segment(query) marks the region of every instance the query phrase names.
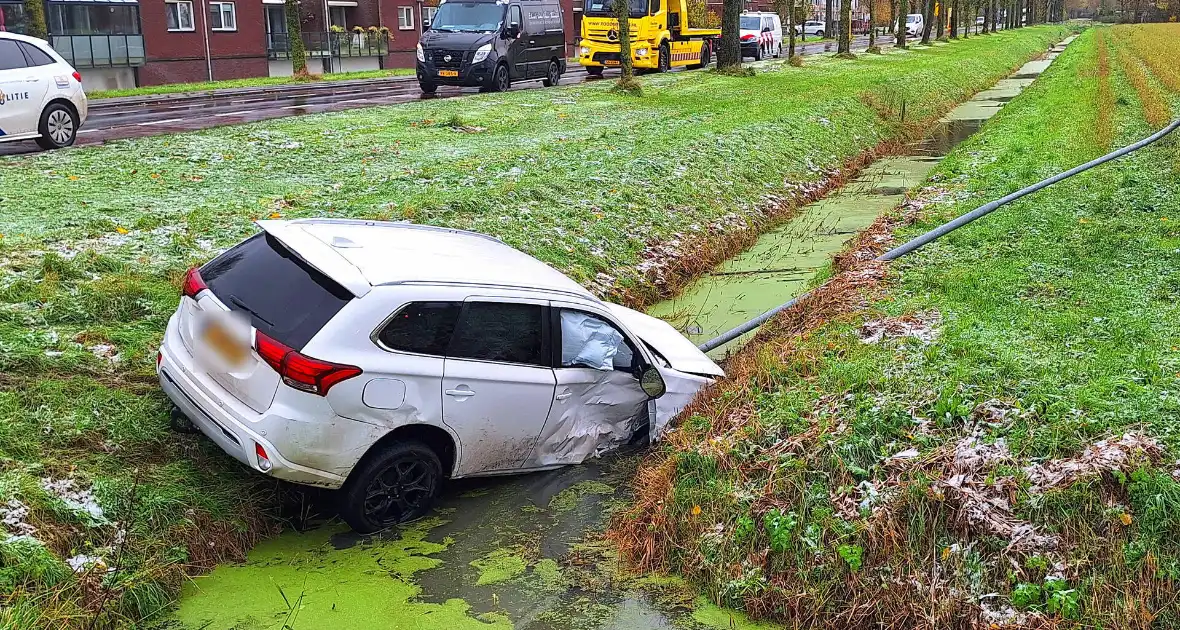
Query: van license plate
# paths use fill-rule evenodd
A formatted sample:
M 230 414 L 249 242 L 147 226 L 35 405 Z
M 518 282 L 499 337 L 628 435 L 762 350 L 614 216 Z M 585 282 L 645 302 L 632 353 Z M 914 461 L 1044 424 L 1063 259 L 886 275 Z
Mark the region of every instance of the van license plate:
M 236 339 L 222 324 L 216 321 L 209 321 L 203 328 L 201 336 L 202 340 L 222 358 L 232 366 L 242 365 L 248 355 L 248 349 Z
M 459 73 L 455 70 L 438 70 L 438 76 L 443 77 L 458 77 Z
M 604 62 L 603 62 L 605 66 L 619 66 L 621 62 L 617 60 L 604 60 Z

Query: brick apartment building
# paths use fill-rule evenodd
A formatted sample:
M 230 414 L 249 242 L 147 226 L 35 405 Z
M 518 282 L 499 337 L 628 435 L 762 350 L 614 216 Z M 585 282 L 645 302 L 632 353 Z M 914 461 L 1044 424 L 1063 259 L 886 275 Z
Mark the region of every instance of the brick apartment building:
M 96 90 L 171 83 L 287 75 L 291 73 L 285 2 L 278 0 L 43 0 L 51 45 L 82 73 L 87 84 Z M 424 26 L 431 18 L 438 0 L 300 0 L 300 22 L 310 72 L 318 73 L 414 66 L 414 49 Z M 24 0 L 0 0 L 0 30 L 24 32 L 26 23 Z M 573 0 L 562 0 L 570 46 L 577 38 Z

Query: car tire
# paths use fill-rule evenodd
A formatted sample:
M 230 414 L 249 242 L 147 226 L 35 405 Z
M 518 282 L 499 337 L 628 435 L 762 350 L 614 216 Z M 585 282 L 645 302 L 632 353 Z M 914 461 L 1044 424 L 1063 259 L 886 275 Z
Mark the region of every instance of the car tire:
M 558 85 L 561 77 L 560 66 L 556 60 L 551 60 L 547 70 L 546 78 L 542 82 L 545 87 L 550 87 Z
M 657 61 L 657 72 L 662 73 L 670 72 L 671 66 L 671 59 L 670 46 L 665 42 L 660 44 L 658 51 L 659 57 Z
M 71 146 L 75 142 L 79 123 L 78 118 L 72 109 L 59 102 L 55 102 L 46 107 L 40 118 L 38 129 L 40 135 L 36 140 L 37 144 L 46 151 Z
M 697 64 L 692 64 L 686 67 L 693 70 L 702 68 L 708 65 L 711 61 L 711 50 L 707 40 L 702 44 L 700 56 L 700 62 Z
M 823 39 L 825 36 L 825 32 L 821 30 L 815 32 L 814 36 L 819 39 Z
M 432 83 L 419 81 L 419 84 L 421 91 L 426 94 L 434 94 L 437 90 L 437 85 Z
M 774 55 L 775 58 L 781 58 L 782 56 L 783 48 L 782 50 L 782 46 L 781 42 L 778 46 L 776 51 Z
M 402 523 L 420 518 L 429 512 L 438 493 L 443 476 L 440 459 L 432 449 L 419 441 L 407 440 L 391 444 L 374 453 L 367 455 L 352 473 L 340 491 L 339 516 L 356 531 L 362 534 L 374 533 Z
M 756 49 L 753 57 L 754 61 L 761 61 L 763 57 L 763 44 L 760 43 Z
M 585 69 L 589 77 L 603 77 L 604 68 L 601 66 L 586 66 Z
M 495 92 L 507 92 L 510 86 L 510 81 L 508 73 L 508 68 L 506 64 L 499 64 L 491 77 L 488 91 Z

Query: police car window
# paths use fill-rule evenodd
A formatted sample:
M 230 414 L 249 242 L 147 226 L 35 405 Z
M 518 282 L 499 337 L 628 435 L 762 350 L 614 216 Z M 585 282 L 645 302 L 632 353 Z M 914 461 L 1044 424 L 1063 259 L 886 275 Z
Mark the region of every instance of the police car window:
M 24 42 L 19 42 L 19 46 L 24 52 L 28 61 L 30 66 L 41 66 L 54 64 L 55 60 L 42 50 L 35 46 Z
M 15 40 L 0 39 L 0 70 L 6 70 L 23 68 L 27 67 L 26 60 Z

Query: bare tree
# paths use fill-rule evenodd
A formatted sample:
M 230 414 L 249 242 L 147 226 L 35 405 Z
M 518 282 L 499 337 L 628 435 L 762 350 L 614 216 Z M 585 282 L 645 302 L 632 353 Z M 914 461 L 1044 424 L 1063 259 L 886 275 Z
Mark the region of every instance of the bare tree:
M 825 37 L 833 38 L 834 24 L 833 18 L 834 8 L 833 0 L 825 0 L 825 27 L 824 31 Z
M 933 27 L 934 17 L 934 8 L 935 0 L 924 0 L 922 8 L 923 20 L 923 27 L 921 35 L 921 43 L 928 46 L 931 42 L 931 35 Z
M 897 0 L 898 9 L 895 16 L 896 22 L 896 35 L 895 48 L 906 48 L 906 16 L 908 9 L 908 0 Z
M 839 0 L 840 4 L 839 17 L 839 31 L 838 48 L 837 53 L 841 55 L 851 55 L 851 8 L 852 0 Z
M 961 4 L 961 0 L 953 0 L 949 17 L 950 22 L 949 27 L 950 31 L 949 36 L 952 40 L 959 38 L 959 16 Z
M 285 0 L 285 16 L 287 27 L 288 50 L 292 65 L 293 74 L 298 77 L 307 76 L 306 50 L 302 38 L 299 0 Z
M 869 0 L 869 12 L 868 19 L 869 23 L 868 44 L 868 52 L 881 52 L 876 43 L 877 18 L 876 11 L 877 0 Z
M 742 59 L 740 45 L 740 15 L 742 11 L 743 0 L 724 0 L 722 19 L 722 32 L 717 53 L 717 65 L 718 69 L 740 68 Z
M 618 33 L 621 76 L 618 82 L 618 88 L 625 90 L 631 90 L 637 87 L 634 73 L 631 49 L 629 16 L 630 8 L 628 0 L 615 0 L 614 5 L 618 27 Z
M 787 58 L 794 57 L 795 53 L 796 37 L 795 26 L 796 4 L 797 0 L 789 0 L 787 5 L 788 9 L 787 21 L 789 42 Z

